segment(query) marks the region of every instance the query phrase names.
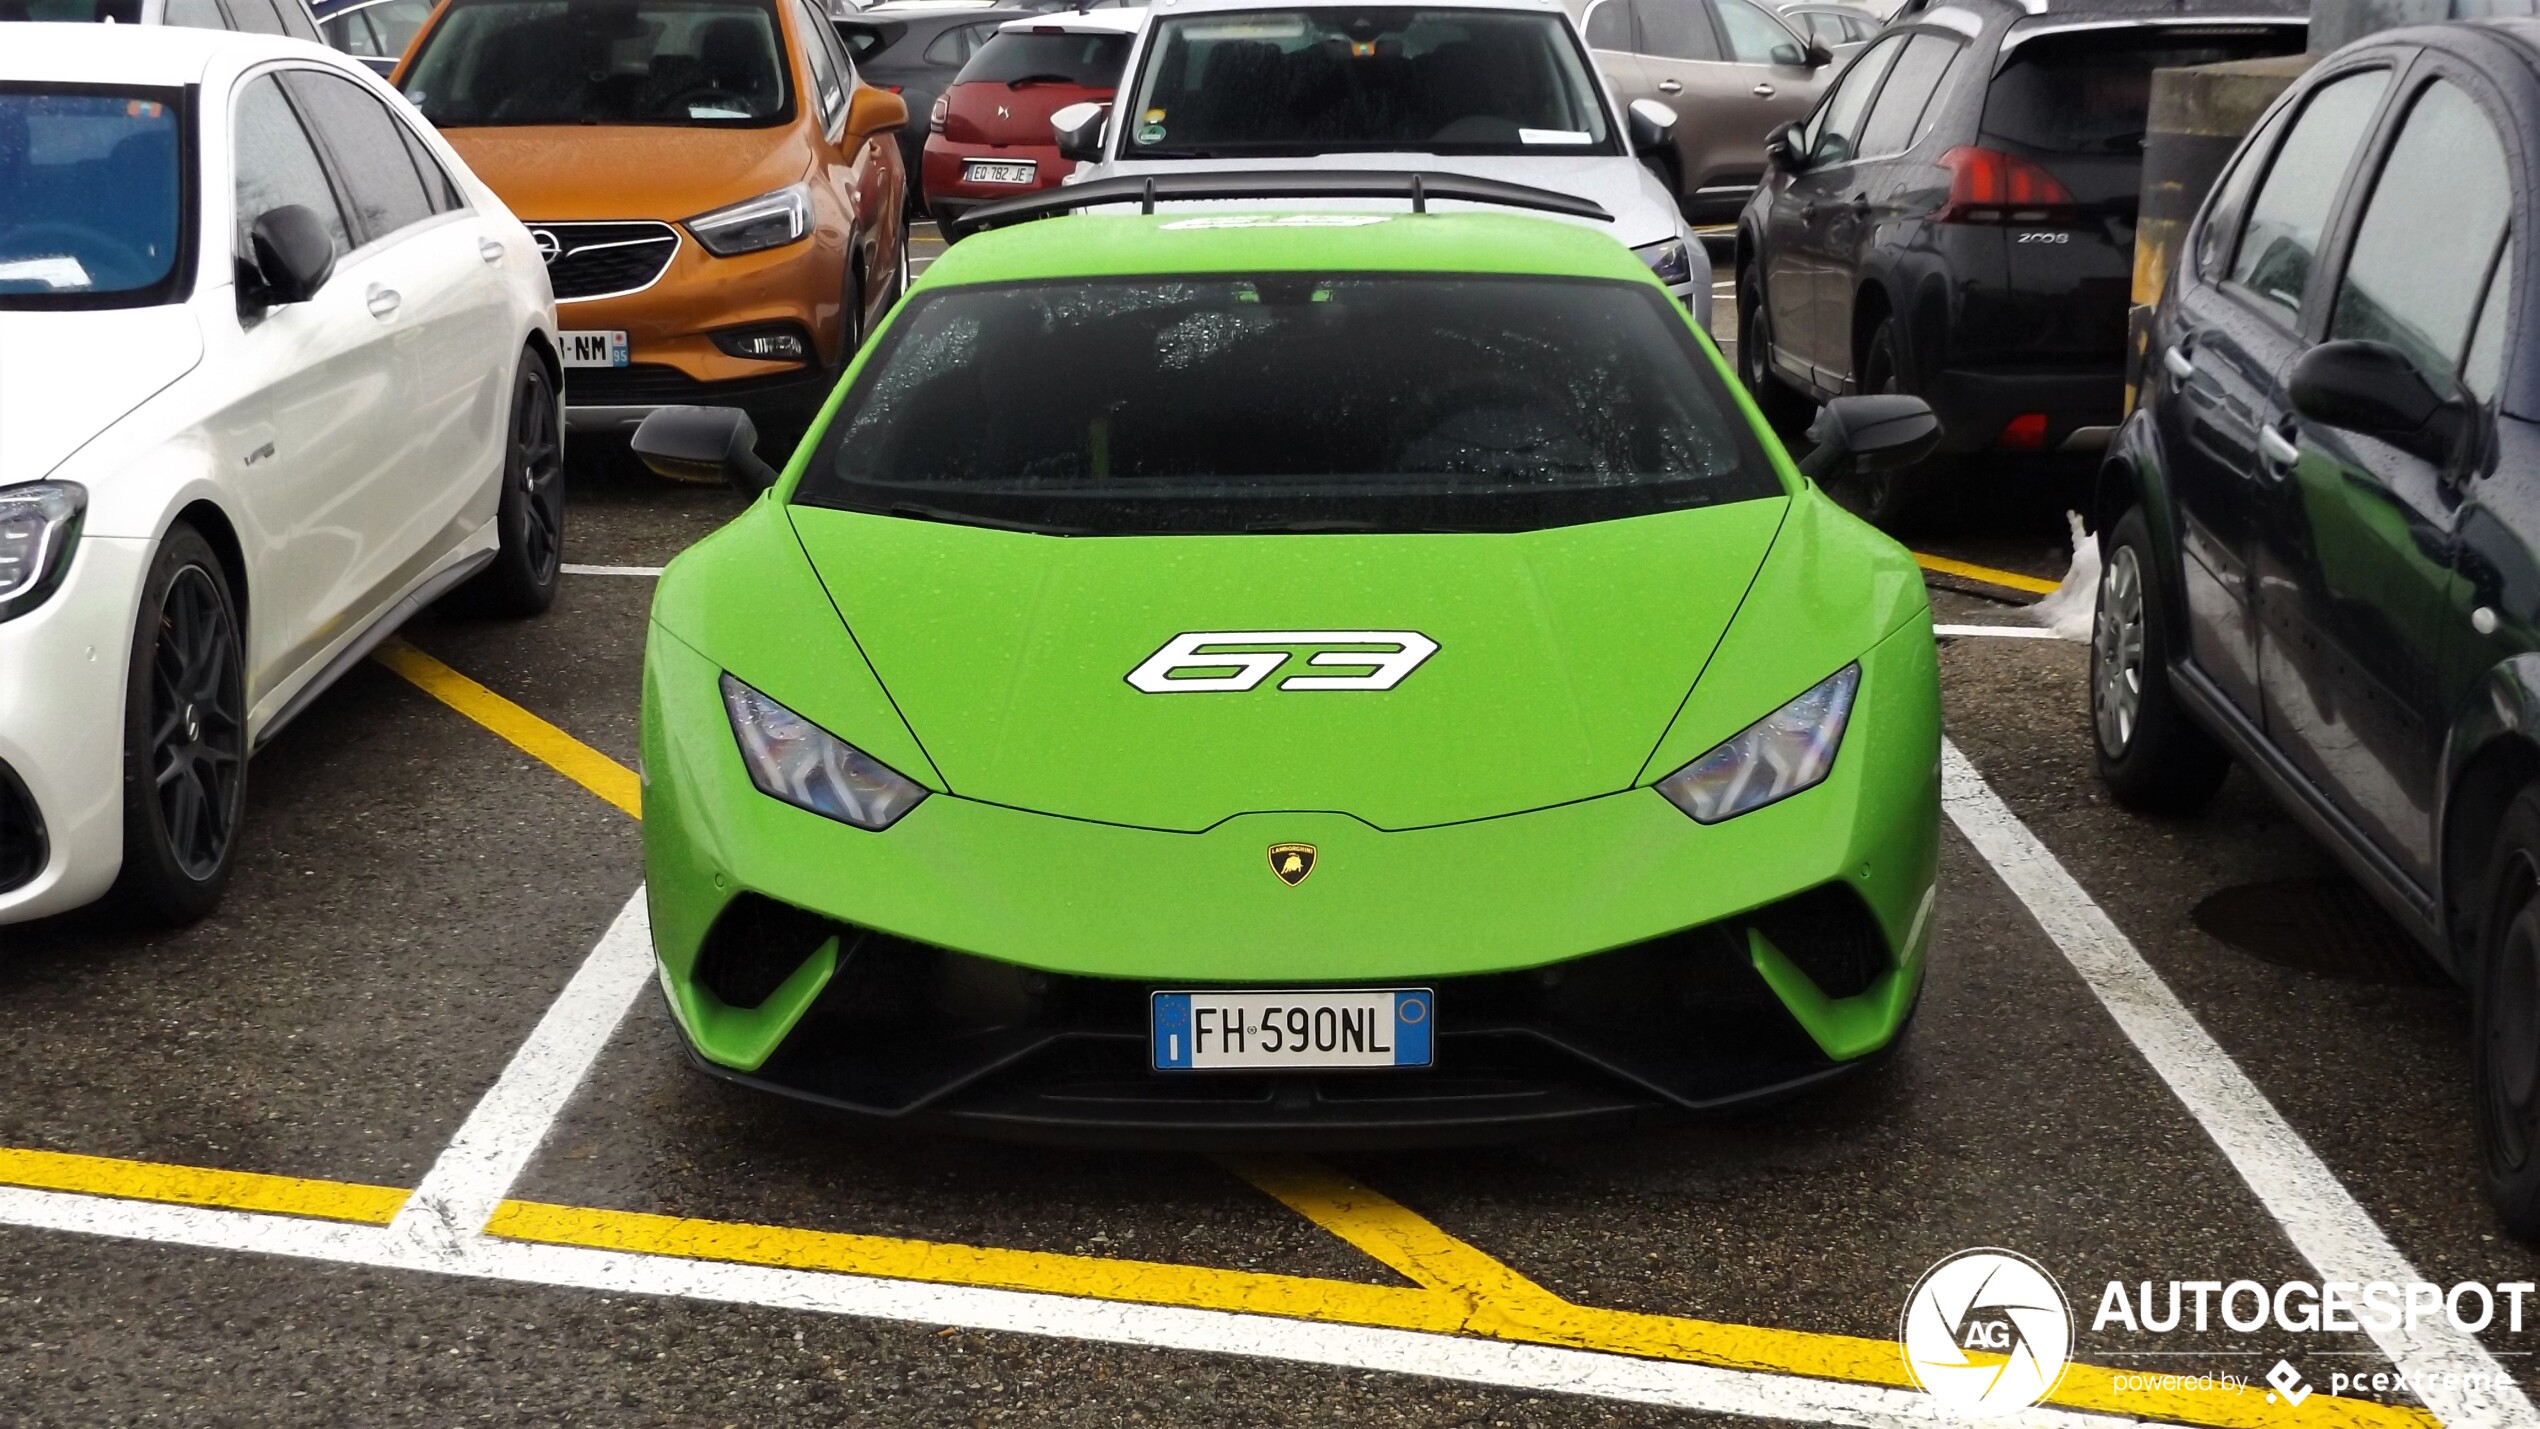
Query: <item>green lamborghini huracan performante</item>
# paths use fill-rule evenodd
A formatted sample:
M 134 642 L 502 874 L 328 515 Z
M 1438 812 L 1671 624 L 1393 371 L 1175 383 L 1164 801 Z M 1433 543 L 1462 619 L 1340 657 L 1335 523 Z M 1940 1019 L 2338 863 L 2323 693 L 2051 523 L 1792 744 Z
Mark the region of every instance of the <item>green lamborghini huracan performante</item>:
M 1931 928 L 1939 808 L 1937 664 L 1924 586 L 1909 554 L 1820 494 L 1749 407 L 1718 352 L 1634 254 L 1591 228 L 1521 211 L 1580 212 L 1581 200 L 1476 179 L 1243 174 L 1252 203 L 1207 208 L 1229 178 L 1150 181 L 1146 211 L 1043 216 L 1120 196 L 1095 183 L 987 209 L 887 319 L 781 474 L 759 462 L 740 414 L 692 407 L 655 413 L 635 444 L 658 470 L 734 480 L 760 499 L 667 567 L 653 606 L 643 688 L 644 845 L 661 986 L 694 1058 L 718 1075 L 850 1112 L 1012 1137 L 1165 1144 L 1447 1142 L 1557 1131 L 1789 1095 L 1878 1059 L 1913 1011 Z M 1830 407 L 1817 454 L 1867 464 L 1929 444 L 1933 423 L 1914 399 L 1865 397 Z M 1406 184 L 1413 212 L 1284 211 L 1277 200 L 1365 194 Z

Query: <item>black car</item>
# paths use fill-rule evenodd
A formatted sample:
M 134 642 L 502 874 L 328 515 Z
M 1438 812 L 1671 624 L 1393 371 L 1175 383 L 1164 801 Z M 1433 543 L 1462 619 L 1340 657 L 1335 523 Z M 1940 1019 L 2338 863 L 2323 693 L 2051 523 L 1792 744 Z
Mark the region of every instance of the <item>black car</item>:
M 1807 120 L 1773 136 L 1766 179 L 1741 216 L 1735 241 L 1740 375 L 1776 421 L 1793 421 L 1800 402 L 1852 392 L 1898 391 L 1923 396 L 1943 420 L 1943 453 L 2097 451 L 2123 416 L 2126 341 L 2143 144 L 2153 69 L 2301 52 L 2308 21 L 2284 0 L 1954 0 L 1898 19 L 1842 72 Z M 1896 517 L 1928 476 L 1928 470 L 1877 479 L 1859 493 L 1873 520 Z
M 901 96 L 913 120 L 896 133 L 907 175 L 921 174 L 926 128 L 922 120 L 971 55 L 1004 22 L 1038 12 L 1038 8 L 918 2 L 880 6 L 832 21 L 849 49 L 860 76 Z M 919 185 L 912 181 L 908 187 L 912 208 L 919 206 Z
M 2505 20 L 2394 30 L 2343 48 L 2313 69 L 2269 111 L 2208 196 L 2154 317 L 2141 401 L 2109 452 L 2093 507 L 2103 556 L 2090 684 L 2100 772 L 2118 801 L 2135 809 L 2185 812 L 2205 801 L 2235 758 L 2307 826 L 2474 997 L 2478 1137 L 2488 1189 L 2516 1234 L 2540 1237 L 2540 309 L 2540 151 L 2540 21 Z

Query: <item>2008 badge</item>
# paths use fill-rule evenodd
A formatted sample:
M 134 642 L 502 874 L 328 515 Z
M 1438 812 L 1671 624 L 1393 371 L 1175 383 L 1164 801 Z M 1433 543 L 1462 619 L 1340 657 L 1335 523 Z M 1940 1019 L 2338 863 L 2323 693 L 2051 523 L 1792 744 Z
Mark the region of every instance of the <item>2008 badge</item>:
M 1313 669 L 1351 673 L 1290 674 L 1276 686 L 1282 691 L 1351 690 L 1379 691 L 1392 689 L 1440 648 L 1436 641 L 1413 631 L 1206 631 L 1177 634 L 1125 676 L 1131 686 L 1149 694 L 1245 691 L 1258 687 L 1300 650 L 1318 647 L 1367 647 L 1318 649 L 1303 662 Z

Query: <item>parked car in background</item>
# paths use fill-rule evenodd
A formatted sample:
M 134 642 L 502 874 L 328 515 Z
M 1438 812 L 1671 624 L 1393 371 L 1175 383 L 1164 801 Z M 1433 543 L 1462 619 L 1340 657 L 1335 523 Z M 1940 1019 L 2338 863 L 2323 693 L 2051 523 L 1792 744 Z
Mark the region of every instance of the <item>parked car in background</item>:
M 384 76 L 391 74 L 411 41 L 436 6 L 439 0 L 315 0 L 315 15 L 327 43 L 358 58 Z
M 168 923 L 198 917 L 217 901 L 234 862 L 249 756 L 419 607 L 448 593 L 497 614 L 544 610 L 559 576 L 564 515 L 556 330 L 547 282 L 528 233 L 395 93 L 352 59 L 296 40 L 169 29 L 46 25 L 13 30 L 0 48 L 0 925 L 113 897 L 120 913 Z
M 1116 8 L 1079 14 L 1056 14 L 1007 22 L 979 48 L 930 111 L 922 185 L 928 214 L 940 224 L 970 207 L 1055 185 L 1074 172 L 1076 164 L 1056 149 L 1051 116 L 1073 104 L 1111 101 L 1145 10 Z
M 576 430 L 629 431 L 658 405 L 715 401 L 749 408 L 767 427 L 800 430 L 872 326 L 906 287 L 905 173 L 891 135 L 908 117 L 899 97 L 861 81 L 831 20 L 807 0 L 582 0 L 561 10 L 548 0 L 449 0 L 412 44 L 396 81 L 529 225 L 548 264 L 565 326 L 567 422 Z
M 2104 466 L 2095 512 L 2103 556 L 2090 685 L 2099 772 L 2121 804 L 2174 813 L 2202 805 L 2235 757 L 2473 994 L 2477 1139 L 2487 1188 L 2515 1234 L 2540 1237 L 2540 677 L 2540 243 L 2540 160 L 2526 140 L 2540 129 L 2540 22 L 2516 20 L 2391 30 L 2336 51 L 2279 100 L 2226 170 L 2190 232 L 2156 315 L 2141 401 Z
M 899 95 L 912 116 L 931 114 L 934 104 L 975 51 L 1004 22 L 1036 13 L 1019 6 L 971 3 L 967 0 L 908 0 L 904 3 L 880 5 L 834 23 L 865 81 Z M 912 206 L 922 203 L 922 186 L 913 179 L 922 172 L 926 131 L 911 123 L 895 134 L 905 172 L 913 178 L 908 191 Z
M 1740 219 L 1735 244 L 1741 378 L 1758 401 L 1787 418 L 1793 405 L 1849 392 L 1901 391 L 1924 397 L 1944 423 L 1943 453 L 2091 452 L 2103 448 L 2123 413 L 2127 327 L 2152 70 L 2301 52 L 2305 14 L 2275 0 L 2185 0 L 2166 6 L 2040 6 L 2020 0 L 1955 0 L 1902 18 L 1854 61 L 1809 119 L 1775 134 L 1773 170 Z M 1936 480 L 1930 466 L 1869 477 L 1856 496 L 1874 521 L 1901 518 Z
M 1779 13 L 1783 20 L 1808 38 L 1826 47 L 1839 64 L 1846 62 L 1880 32 L 1886 22 L 1879 15 L 1853 5 L 1826 3 L 1798 3 L 1779 6 Z
M 1631 247 L 1704 322 L 1710 309 L 1710 263 L 1657 174 L 1641 160 L 1665 149 L 1677 120 L 1673 109 L 1647 100 L 1626 109 L 1598 82 L 1588 49 L 1558 0 L 1463 0 L 1443 5 L 1264 4 L 1261 0 L 1187 0 L 1148 12 L 1117 104 L 1061 140 L 1061 151 L 1082 161 L 1076 179 L 1311 167 L 1447 171 L 1588 198 L 1610 217 L 1577 218 Z
M 1673 130 L 1671 151 L 1661 160 L 1666 180 L 1690 222 L 1709 224 L 1730 221 L 1752 194 L 1765 169 L 1765 139 L 1774 130 L 1806 115 L 1832 73 L 1832 52 L 1798 35 L 1789 24 L 1750 0 L 1565 0 L 1595 53 L 1597 65 L 1622 103 L 1645 99 L 1667 104 L 1683 117 Z
M 110 23 L 120 25 L 162 25 L 276 35 L 318 43 L 321 36 L 307 0 L 18 0 L 0 5 L 0 22 L 18 21 Z

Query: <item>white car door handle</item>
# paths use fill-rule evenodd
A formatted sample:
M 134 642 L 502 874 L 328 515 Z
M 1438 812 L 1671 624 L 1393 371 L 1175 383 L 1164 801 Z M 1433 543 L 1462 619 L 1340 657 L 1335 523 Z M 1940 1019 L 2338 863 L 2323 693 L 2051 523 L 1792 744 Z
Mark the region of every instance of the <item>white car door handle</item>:
M 2290 467 L 2298 461 L 2299 449 L 2284 433 L 2273 427 L 2267 427 L 2260 430 L 2258 436 L 2258 445 L 2264 458 L 2275 465 Z
M 1774 86 L 1768 83 L 1758 83 L 1752 88 L 1751 93 L 1759 98 L 1772 98 L 1777 92 Z
M 1680 81 L 1670 78 L 1661 81 L 1657 87 L 1660 92 L 1668 94 L 1677 94 L 1682 92 L 1683 86 Z
M 478 250 L 481 259 L 489 265 L 500 264 L 506 252 L 505 246 L 500 241 L 490 238 L 480 238 Z
M 383 286 L 374 285 L 367 292 L 367 308 L 373 316 L 384 320 L 393 317 L 401 302 L 401 294 Z
M 2197 371 L 2194 362 L 2180 347 L 2171 346 L 2163 354 L 2163 365 L 2174 378 L 2182 381 L 2191 379 Z

